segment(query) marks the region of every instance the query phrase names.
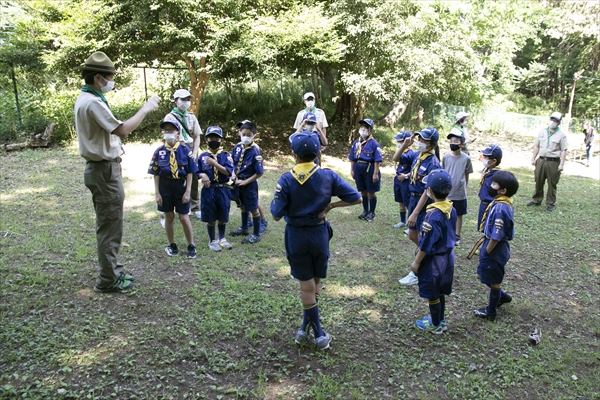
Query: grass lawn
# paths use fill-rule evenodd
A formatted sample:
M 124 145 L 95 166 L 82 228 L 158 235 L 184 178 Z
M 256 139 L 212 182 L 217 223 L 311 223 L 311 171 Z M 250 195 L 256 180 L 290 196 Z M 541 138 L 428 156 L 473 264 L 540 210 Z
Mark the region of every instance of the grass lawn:
M 302 317 L 297 284 L 290 276 L 283 246 L 283 223 L 270 220 L 267 234 L 257 246 L 242 245 L 236 239 L 233 250 L 216 254 L 208 251 L 206 229 L 200 221 L 193 222 L 199 253 L 197 260 L 165 256 L 166 238 L 154 207 L 152 178 L 145 174 L 153 146 L 129 144 L 124 165 L 126 192 L 124 245 L 121 259 L 136 278 L 136 291 L 126 295 L 95 294 L 91 289 L 97 272 L 92 198 L 83 183 L 83 162 L 74 147 L 1 154 L 0 174 L 0 398 L 55 399 L 231 399 L 235 398 L 310 399 L 454 398 L 459 399 L 599 399 L 600 374 L 600 315 L 598 303 L 600 284 L 600 186 L 598 180 L 565 175 L 559 184 L 557 209 L 552 213 L 525 207 L 533 188 L 533 171 L 523 168 L 513 169 L 522 184 L 515 201 L 516 233 L 504 286 L 515 297 L 511 304 L 503 306 L 495 323 L 476 320 L 471 311 L 487 302 L 487 290 L 476 277 L 476 260 L 466 260 L 466 254 L 477 236 L 475 229 L 477 176 L 470 183 L 469 213 L 464 226 L 462 246 L 458 248 L 453 295 L 447 299 L 448 333 L 440 337 L 417 332 L 413 321 L 429 311 L 425 302 L 418 297 L 417 287 L 401 288 L 396 281 L 407 272 L 414 248 L 400 231 L 392 228 L 397 219 L 397 206 L 393 201 L 391 168 L 385 171 L 376 220 L 369 224 L 356 219 L 361 207 L 337 209 L 329 214 L 335 232 L 331 247 L 332 257 L 320 304 L 324 326 L 334 337 L 331 350 L 324 352 L 294 346 L 293 335 Z M 260 181 L 262 205 L 267 211 L 277 177 L 291 165 L 291 159 L 280 158 L 268 163 L 268 171 Z M 536 348 L 529 345 L 526 337 L 535 326 L 542 329 L 543 340 Z M 325 161 L 348 178 L 348 165 L 330 156 Z M 239 215 L 234 205 L 228 231 L 240 225 Z M 185 241 L 179 225 L 175 233 L 181 248 Z

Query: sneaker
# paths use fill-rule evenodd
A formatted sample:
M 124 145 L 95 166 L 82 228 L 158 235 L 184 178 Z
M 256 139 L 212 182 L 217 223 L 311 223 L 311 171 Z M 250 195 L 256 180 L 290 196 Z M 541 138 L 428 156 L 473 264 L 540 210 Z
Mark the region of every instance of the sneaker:
M 532 200 L 527 203 L 527 206 L 539 206 L 542 204 L 539 202 L 534 201 L 536 200 Z
M 375 217 L 375 213 L 373 212 L 371 212 L 367 214 L 364 218 L 364 220 L 368 222 L 372 222 L 373 221 Z
M 187 258 L 194 259 L 195 259 L 197 255 L 196 248 L 193 244 L 189 244 L 187 248 Z
M 505 304 L 512 302 L 512 296 L 506 293 L 504 293 L 498 302 L 497 307 L 498 308 Z
M 233 236 L 247 236 L 249 232 L 248 233 L 248 228 L 244 229 L 243 227 L 239 227 L 239 228 L 235 230 L 230 232 L 230 235 Z
M 546 211 L 550 212 L 554 210 L 556 206 L 553 204 L 549 204 L 548 206 L 547 204 Z
M 309 330 L 310 332 L 310 326 L 308 323 L 307 325 L 303 330 L 301 326 L 297 331 L 294 340 L 294 342 L 298 345 L 308 344 L 310 341 Z
M 429 332 L 433 334 L 439 335 L 444 332 L 444 325 L 441 323 L 437 326 L 433 324 L 430 316 L 427 315 L 419 319 L 416 320 L 415 325 L 420 330 Z M 447 326 L 446 329 L 447 331 Z
M 94 287 L 94 291 L 100 293 L 122 293 L 127 291 L 133 288 L 133 281 L 124 278 L 125 274 L 121 274 L 117 280 L 111 285 L 107 286 L 103 286 L 95 285 Z
M 166 254 L 169 256 L 173 256 L 179 253 L 178 248 L 176 244 L 174 243 L 170 243 L 165 249 Z
M 242 240 L 242 243 L 247 244 L 253 244 L 257 243 L 261 240 L 260 236 L 254 235 L 255 234 L 251 234 L 247 236 Z
M 407 225 L 406 224 L 406 223 L 401 221 L 393 225 L 394 228 L 399 229 Z
M 412 271 L 404 277 L 405 278 L 399 279 L 399 284 L 406 286 L 409 286 L 418 284 L 418 278 Z
M 201 220 L 201 211 L 197 210 L 199 211 L 195 211 L 194 213 L 195 217 L 199 220 Z
M 455 246 L 459 246 L 461 242 L 461 238 L 460 235 L 456 235 L 456 237 Z
M 210 250 L 217 252 L 221 251 L 221 247 L 218 240 L 214 240 L 210 242 L 208 246 Z
M 366 217 L 368 213 L 369 212 L 363 211 L 363 213 L 361 213 L 358 217 L 358 219 L 365 220 Z
M 440 323 L 441 328 L 442 326 L 442 331 L 444 332 L 448 331 L 447 323 L 446 320 L 442 320 Z
M 403 233 L 405 234 L 403 235 L 408 235 L 409 233 L 409 229 L 407 229 L 409 228 L 405 229 Z
M 224 249 L 232 249 L 233 246 L 231 244 L 226 238 L 223 238 L 219 240 L 219 245 Z
M 135 278 L 130 274 L 126 272 L 121 272 L 121 274 L 119 275 L 123 276 L 123 279 L 131 281 L 135 281 Z M 124 265 L 119 263 L 117 263 L 117 268 L 124 268 Z
M 259 233 L 262 234 L 267 230 L 268 224 L 267 220 L 265 219 L 261 219 L 260 224 L 260 226 Z
M 494 314 L 488 313 L 487 308 L 488 307 L 484 307 L 474 310 L 474 315 L 479 318 L 486 319 L 490 321 L 494 321 L 496 317 L 496 316 L 495 312 Z
M 315 343 L 318 349 L 321 350 L 329 349 L 332 339 L 331 335 L 323 331 L 325 335 L 315 338 Z

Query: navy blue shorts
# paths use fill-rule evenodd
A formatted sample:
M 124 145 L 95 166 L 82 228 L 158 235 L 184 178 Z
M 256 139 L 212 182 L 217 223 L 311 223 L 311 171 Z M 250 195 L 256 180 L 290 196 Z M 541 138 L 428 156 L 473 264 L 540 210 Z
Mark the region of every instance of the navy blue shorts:
M 488 202 L 480 202 L 479 210 L 478 213 L 477 226 L 477 230 L 479 230 L 479 227 L 481 223 L 481 220 L 486 209 L 489 204 Z
M 379 173 L 379 180 L 374 183 L 373 180 L 374 165 L 370 163 L 356 162 L 354 169 L 354 178 L 358 192 L 363 192 L 372 193 L 380 191 L 381 181 L 381 173 Z
M 217 221 L 223 223 L 227 223 L 229 219 L 230 206 L 231 202 L 231 189 L 227 187 L 218 187 L 212 186 L 207 188 L 203 187 L 201 191 L 201 221 L 211 223 Z
M 462 199 L 464 200 L 451 200 L 453 204 L 453 208 L 457 211 L 457 216 L 467 215 L 467 199 Z
M 498 242 L 491 255 L 487 253 L 486 249 L 489 239 L 485 239 L 480 250 L 479 262 L 477 272 L 481 282 L 487 285 L 502 284 L 505 273 L 505 266 L 510 258 L 510 246 L 507 240 Z
M 395 176 L 394 181 L 394 196 L 395 202 L 402 203 L 407 208 L 410 201 L 409 180 L 408 178 L 401 182 Z
M 454 251 L 452 250 L 444 254 L 438 255 L 428 255 L 423 259 L 418 272 L 418 284 L 420 297 L 430 299 L 434 299 L 438 298 L 442 295 L 450 295 L 452 291 L 453 276 L 454 270 Z
M 290 225 L 286 225 L 285 232 L 285 243 L 286 255 L 291 268 L 291 273 L 293 277 L 301 281 L 306 281 L 315 278 L 325 278 L 327 274 L 328 261 L 329 257 L 329 242 L 333 234 L 331 227 L 327 221 L 323 224 L 306 227 L 295 227 Z
M 258 209 L 259 202 L 258 185 L 256 181 L 255 181 L 247 185 L 238 188 L 238 194 L 240 203 L 240 207 L 245 211 L 251 212 Z
M 185 185 L 186 181 L 181 179 L 172 179 L 165 177 L 159 177 L 159 193 L 162 199 L 162 205 L 158 205 L 157 209 L 162 212 L 173 212 L 174 210 L 179 214 L 188 214 L 190 209 L 190 202 L 184 203 L 181 201 L 185 192 Z
M 410 216 L 418 203 L 422 194 L 411 192 L 410 195 L 410 199 L 407 210 L 407 215 Z M 411 227 L 408 229 L 415 230 L 418 232 L 421 230 L 421 227 L 426 215 L 426 206 L 432 202 L 428 201 L 422 209 L 420 213 L 418 214 L 416 223 L 415 227 Z

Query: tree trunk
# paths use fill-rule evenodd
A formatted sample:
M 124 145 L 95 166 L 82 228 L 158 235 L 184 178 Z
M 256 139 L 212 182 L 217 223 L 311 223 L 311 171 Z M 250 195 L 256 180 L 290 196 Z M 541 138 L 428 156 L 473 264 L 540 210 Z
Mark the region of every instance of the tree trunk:
M 190 82 L 192 98 L 192 104 L 191 102 L 190 112 L 196 115 L 198 114 L 203 96 L 205 92 L 209 79 L 206 66 L 207 57 L 205 56 L 201 57 L 197 62 L 189 57 L 185 55 L 183 58 L 187 66 L 190 77 Z
M 405 112 L 407 107 L 405 103 L 401 101 L 398 101 L 393 104 L 392 108 L 388 111 L 384 117 L 379 120 L 380 123 L 384 124 L 390 128 L 395 128 L 397 123 Z

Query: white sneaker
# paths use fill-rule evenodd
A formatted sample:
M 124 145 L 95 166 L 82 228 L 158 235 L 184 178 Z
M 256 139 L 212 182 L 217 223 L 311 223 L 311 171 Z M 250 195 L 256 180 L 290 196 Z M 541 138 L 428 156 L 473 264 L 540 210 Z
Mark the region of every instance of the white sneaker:
M 403 278 L 399 280 L 399 284 L 406 286 L 409 286 L 418 284 L 418 278 L 412 271 Z
M 232 249 L 233 246 L 230 243 L 226 238 L 223 238 L 219 240 L 219 245 L 224 249 Z
M 221 247 L 218 240 L 214 240 L 210 242 L 208 246 L 210 250 L 217 252 L 221 251 Z
M 403 233 L 405 234 L 403 235 L 408 235 L 409 231 L 408 227 L 407 229 L 405 229 Z
M 395 224 L 394 223 L 393 227 L 398 229 L 403 227 L 407 225 L 403 222 L 399 222 Z
M 195 211 L 194 213 L 195 217 L 199 220 L 201 220 L 201 211 Z

